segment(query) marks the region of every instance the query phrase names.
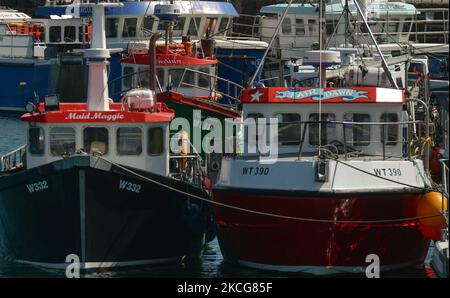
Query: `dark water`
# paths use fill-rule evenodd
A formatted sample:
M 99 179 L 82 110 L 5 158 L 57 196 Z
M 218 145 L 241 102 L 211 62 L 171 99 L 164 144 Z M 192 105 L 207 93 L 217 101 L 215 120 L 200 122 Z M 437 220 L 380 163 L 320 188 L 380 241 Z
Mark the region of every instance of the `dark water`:
M 91 278 L 104 277 L 147 277 L 152 278 L 171 277 L 203 277 L 207 278 L 222 277 L 311 277 L 310 275 L 300 274 L 288 274 L 258 271 L 239 267 L 228 263 L 223 260 L 217 240 L 212 241 L 205 249 L 204 253 L 199 260 L 156 266 L 149 268 L 108 272 L 93 272 L 82 276 Z M 26 143 L 25 130 L 25 125 L 19 120 L 20 114 L 0 114 L 0 155 L 4 154 Z M 50 270 L 32 266 L 19 264 L 0 259 L 0 278 L 5 277 L 65 277 L 65 272 L 61 270 Z M 434 275 L 428 265 L 423 264 L 415 267 L 404 269 L 400 271 L 382 273 L 380 277 L 433 277 Z M 430 248 L 430 252 L 425 263 L 428 264 L 432 251 Z M 348 275 L 344 277 L 364 277 L 361 275 Z

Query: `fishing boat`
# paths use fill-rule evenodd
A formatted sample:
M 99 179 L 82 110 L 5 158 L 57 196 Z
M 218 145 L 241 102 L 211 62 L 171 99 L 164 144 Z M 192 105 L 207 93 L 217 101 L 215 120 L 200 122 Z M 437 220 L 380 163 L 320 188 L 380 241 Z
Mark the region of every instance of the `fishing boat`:
M 325 50 L 323 40 L 319 40 L 320 50 L 307 52 L 303 59 L 319 71 L 319 85 L 312 87 L 269 87 L 244 90 L 241 100 L 243 116 L 243 152 L 222 158 L 219 178 L 212 188 L 219 243 L 225 260 L 255 269 L 316 274 L 365 273 L 374 260 L 381 271 L 393 270 L 424 263 L 431 239 L 437 240 L 441 228 L 445 225 L 442 196 L 433 188 L 429 172 L 429 117 L 422 121 L 414 118 L 406 107 L 417 101 L 426 107 L 427 102 L 408 98 L 390 73 L 386 62 L 381 55 L 383 68 L 390 84 L 388 87 L 354 85 L 352 80 L 335 86 L 327 83 L 327 69 L 339 63 L 340 52 Z M 326 13 L 323 5 L 320 13 Z
M 178 42 L 182 41 L 183 36 L 191 36 L 195 48 L 199 47 L 201 40 L 208 36 L 216 41 L 216 56 L 221 63 L 217 66 L 219 76 L 241 85 L 254 73 L 267 47 L 267 43 L 263 41 L 234 38 L 230 33 L 233 26 L 233 18 L 240 16 L 232 4 L 226 0 L 216 1 L 180 1 L 119 1 L 124 5 L 120 7 L 111 7 L 106 10 L 106 37 L 107 47 L 111 49 L 119 48 L 128 49 L 129 44 L 142 42 L 147 43 L 149 38 L 156 32 L 165 33 L 165 24 L 155 14 L 155 5 L 175 3 L 180 9 L 180 14 L 172 31 L 172 38 Z M 46 29 L 55 32 L 53 40 L 47 39 L 48 44 L 62 49 L 83 47 L 90 38 L 83 38 L 77 32 L 89 32 L 90 9 L 78 9 L 76 1 L 68 1 L 60 2 L 52 0 L 47 0 L 45 5 L 36 9 L 36 17 L 47 25 Z M 116 53 L 109 59 L 111 63 L 109 80 L 113 80 L 121 76 L 120 54 Z M 68 33 L 73 32 L 68 29 L 69 27 L 68 21 L 79 23 L 70 25 L 74 32 L 69 44 L 65 41 Z M 116 84 L 114 89 L 110 89 L 111 94 L 120 94 L 120 85 Z M 226 92 L 227 83 L 219 82 L 218 90 Z M 117 102 L 121 99 L 117 96 L 112 99 Z M 238 97 L 240 90 L 233 96 Z
M 126 95 L 123 103 L 114 103 L 109 99 L 107 85 L 107 60 L 110 51 L 106 49 L 104 29 L 104 8 L 120 5 L 114 1 L 86 5 L 93 13 L 93 41 L 91 49 L 85 51 L 85 55 L 89 62 L 90 77 L 87 103 L 61 103 L 55 96 L 47 97 L 44 103 L 26 105 L 28 112 L 21 117 L 27 124 L 27 144 L 1 158 L 2 173 L 0 177 L 0 255 L 13 261 L 53 268 L 67 268 L 66 258 L 70 255 L 78 256 L 80 269 L 112 268 L 155 264 L 199 256 L 205 243 L 209 213 L 204 201 L 208 196 L 202 185 L 203 181 L 197 155 L 170 154 L 169 123 L 176 116 L 165 104 L 157 101 L 155 90 L 146 89 L 130 90 Z
M 202 129 L 202 123 L 208 119 L 214 119 L 220 121 L 221 125 L 225 124 L 225 119 L 233 119 L 240 118 L 241 114 L 238 108 L 239 99 L 235 96 L 243 87 L 228 80 L 223 79 L 217 76 L 217 66 L 219 62 L 214 55 L 214 39 L 202 39 L 200 49 L 195 48 L 189 36 L 185 36 L 181 43 L 173 40 L 173 29 L 180 15 L 171 12 L 179 10 L 177 4 L 158 4 L 155 15 L 159 21 L 164 23 L 167 30 L 163 42 L 158 41 L 161 34 L 157 33 L 152 37 L 150 43 L 133 43 L 128 46 L 128 53 L 121 62 L 123 75 L 119 78 L 122 84 L 122 95 L 130 89 L 149 85 L 148 74 L 151 69 L 156 69 L 157 77 L 154 88 L 160 94 L 160 101 L 165 103 L 170 108 L 174 110 L 176 117 L 188 120 L 189 127 L 202 130 L 200 135 L 202 139 L 210 132 Z M 220 92 L 217 88 L 220 81 L 227 82 L 227 93 Z M 199 142 L 194 148 L 205 159 L 205 150 Z M 188 132 L 190 143 L 195 144 L 194 133 Z M 156 53 L 156 59 L 153 58 L 152 53 Z M 177 133 L 177 128 L 171 133 Z M 222 128 L 222 135 L 226 134 Z
M 0 82 L 0 110 L 7 111 L 23 111 L 27 101 L 32 100 L 35 94 L 54 94 L 56 90 L 58 69 L 58 61 L 55 56 L 52 56 L 47 46 L 39 41 L 42 35 L 42 27 L 40 23 L 34 21 L 26 14 L 12 9 L 0 8 L 0 73 L 2 78 Z

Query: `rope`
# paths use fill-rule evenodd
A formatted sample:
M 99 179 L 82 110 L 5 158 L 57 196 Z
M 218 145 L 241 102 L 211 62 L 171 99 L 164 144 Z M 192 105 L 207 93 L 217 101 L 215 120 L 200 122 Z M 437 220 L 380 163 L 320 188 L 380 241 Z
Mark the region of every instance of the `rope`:
M 97 158 L 101 159 L 117 167 L 142 179 L 160 186 L 189 197 L 205 202 L 220 206 L 231 209 L 253 214 L 271 217 L 280 219 L 284 219 L 300 221 L 307 222 L 324 223 L 337 224 L 369 224 L 392 223 L 398 223 L 405 222 L 414 221 L 442 216 L 442 214 L 436 214 L 427 216 L 400 218 L 380 220 L 369 220 L 365 221 L 363 220 L 357 221 L 335 220 L 318 219 L 299 217 L 295 217 L 253 210 L 239 207 L 215 201 L 192 194 L 175 188 L 164 184 L 142 175 L 122 166 L 107 159 L 101 156 L 97 156 Z

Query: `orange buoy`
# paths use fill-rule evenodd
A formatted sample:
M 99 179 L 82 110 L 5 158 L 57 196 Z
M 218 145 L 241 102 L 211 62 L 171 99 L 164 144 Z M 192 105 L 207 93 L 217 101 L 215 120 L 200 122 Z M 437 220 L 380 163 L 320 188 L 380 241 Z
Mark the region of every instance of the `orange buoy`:
M 446 228 L 446 224 L 444 216 L 433 216 L 436 215 L 441 214 L 442 206 L 444 206 L 444 210 L 448 212 L 447 198 L 442 196 L 442 194 L 438 192 L 429 192 L 421 197 L 418 202 L 417 217 L 425 217 L 420 219 L 419 218 L 420 223 L 419 228 L 424 237 L 431 240 L 440 240 L 441 234 L 442 229 Z M 444 205 L 442 205 L 442 200 L 444 197 Z

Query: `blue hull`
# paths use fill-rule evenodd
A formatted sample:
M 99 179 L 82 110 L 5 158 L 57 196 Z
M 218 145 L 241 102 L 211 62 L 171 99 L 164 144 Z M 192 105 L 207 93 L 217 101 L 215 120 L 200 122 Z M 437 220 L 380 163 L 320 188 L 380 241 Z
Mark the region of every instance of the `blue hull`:
M 34 101 L 34 91 L 43 100 L 44 96 L 50 94 L 55 94 L 56 92 L 58 73 L 58 64 L 56 59 L 52 60 L 39 61 L 31 59 L 0 59 L 0 110 L 5 111 L 23 111 L 27 102 Z

